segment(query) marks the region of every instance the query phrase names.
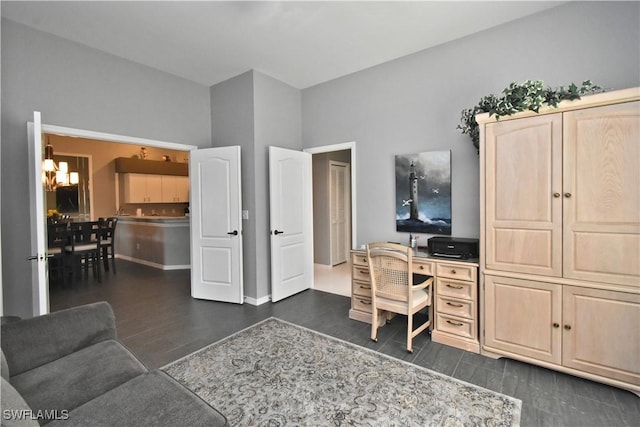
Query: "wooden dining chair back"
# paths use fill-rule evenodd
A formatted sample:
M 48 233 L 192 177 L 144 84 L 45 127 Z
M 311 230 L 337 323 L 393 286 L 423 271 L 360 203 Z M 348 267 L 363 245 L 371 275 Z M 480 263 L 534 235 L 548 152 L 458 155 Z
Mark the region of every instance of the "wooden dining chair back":
M 65 268 L 66 270 L 65 259 L 65 248 L 68 242 L 68 223 L 47 223 L 47 231 L 48 243 L 47 254 L 50 277 L 56 277 L 60 284 L 64 286 Z
M 101 282 L 101 269 L 99 263 L 101 251 L 100 241 L 101 241 L 102 230 L 99 221 L 90 221 L 88 222 L 72 222 L 70 225 L 70 243 L 66 247 L 66 253 L 71 255 L 74 261 L 74 277 L 76 271 L 84 264 L 85 274 L 88 274 L 88 270 L 89 264 L 91 264 L 94 278 Z
M 109 271 L 109 259 L 110 257 L 114 275 L 116 273 L 115 254 L 115 235 L 118 219 L 117 217 L 99 218 L 102 229 L 102 238 L 100 243 L 101 247 L 101 255 L 104 265 L 105 271 Z
M 371 281 L 372 299 L 372 314 L 371 339 L 377 342 L 377 331 L 379 327 L 379 310 L 405 315 L 407 319 L 407 351 L 413 353 L 413 338 L 430 327 L 433 314 L 432 305 L 432 299 L 433 277 L 413 273 L 412 263 L 413 251 L 410 247 L 392 243 L 378 242 L 367 244 L 367 256 Z M 413 314 L 429 306 L 428 320 L 413 330 Z

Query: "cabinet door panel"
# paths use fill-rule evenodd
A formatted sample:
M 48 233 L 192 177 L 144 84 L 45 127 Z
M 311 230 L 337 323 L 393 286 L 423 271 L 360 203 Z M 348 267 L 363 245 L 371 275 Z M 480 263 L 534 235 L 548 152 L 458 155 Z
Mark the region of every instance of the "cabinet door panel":
M 564 240 L 564 276 L 568 278 L 635 286 L 640 287 L 640 192 L 637 187 L 640 181 L 640 102 L 632 102 L 565 113 L 564 124 Z
M 487 228 L 485 247 L 487 269 L 538 274 L 559 277 L 562 273 L 562 223 L 562 200 L 559 196 L 561 191 L 562 165 L 558 160 L 562 154 L 562 114 L 553 114 L 543 116 L 486 124 L 486 198 L 485 213 Z
M 561 285 L 486 275 L 485 280 L 485 295 L 484 299 L 485 309 L 485 346 L 548 362 L 559 364 L 561 360 L 561 330 L 559 326 L 561 319 L 561 304 L 562 298 Z
M 563 330 L 563 365 L 584 371 L 635 384 L 640 386 L 640 332 L 638 328 L 640 324 L 640 295 L 580 287 L 565 286 L 563 298 L 563 326 L 571 328 Z

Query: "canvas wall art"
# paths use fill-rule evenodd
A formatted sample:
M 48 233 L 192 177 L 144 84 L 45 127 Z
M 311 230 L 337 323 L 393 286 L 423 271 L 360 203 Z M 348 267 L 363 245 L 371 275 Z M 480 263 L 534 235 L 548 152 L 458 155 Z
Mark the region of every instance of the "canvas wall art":
M 410 155 L 395 155 L 396 190 L 396 228 L 398 232 L 423 233 L 445 235 L 451 235 L 451 150 L 426 152 Z

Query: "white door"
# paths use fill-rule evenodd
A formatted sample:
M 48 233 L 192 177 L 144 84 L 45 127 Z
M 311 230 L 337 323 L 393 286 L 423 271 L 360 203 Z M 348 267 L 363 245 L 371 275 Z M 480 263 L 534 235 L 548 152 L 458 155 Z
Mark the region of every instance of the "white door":
M 48 280 L 46 224 L 46 213 L 42 166 L 43 158 L 43 146 L 41 112 L 34 112 L 33 122 L 28 123 L 28 144 L 30 163 L 30 187 L 31 253 L 30 257 L 32 269 L 32 296 L 34 315 L 45 314 L 49 312 Z
M 189 167 L 191 198 L 191 295 L 195 298 L 243 304 L 242 220 L 241 215 L 241 179 L 240 146 L 229 147 L 198 149 L 190 152 Z
M 271 251 L 271 284 L 272 301 L 276 302 L 313 286 L 313 254 L 311 154 L 298 151 L 273 147 L 269 147 L 269 167 Z
M 331 228 L 330 233 L 331 265 L 336 265 L 347 261 L 348 256 L 349 238 L 349 225 L 350 221 L 349 206 L 350 197 L 349 192 L 349 184 L 348 180 L 350 175 L 349 164 L 335 161 L 330 161 L 330 216 Z

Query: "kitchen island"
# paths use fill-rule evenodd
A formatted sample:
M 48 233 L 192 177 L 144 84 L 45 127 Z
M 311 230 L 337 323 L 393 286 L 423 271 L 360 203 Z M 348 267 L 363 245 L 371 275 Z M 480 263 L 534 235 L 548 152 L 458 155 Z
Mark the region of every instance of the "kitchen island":
M 190 269 L 190 222 L 189 217 L 161 216 L 128 216 L 124 215 L 118 217 L 116 248 L 116 257 L 165 270 Z

